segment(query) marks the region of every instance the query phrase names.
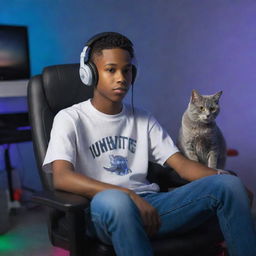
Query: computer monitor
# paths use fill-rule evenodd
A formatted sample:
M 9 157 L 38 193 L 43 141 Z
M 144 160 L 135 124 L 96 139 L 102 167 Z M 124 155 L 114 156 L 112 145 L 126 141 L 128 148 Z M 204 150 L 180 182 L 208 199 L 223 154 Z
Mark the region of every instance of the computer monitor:
M 0 25 L 0 81 L 28 79 L 30 78 L 30 64 L 29 55 L 28 38 L 28 34 L 27 27 L 25 26 Z
M 26 96 L 26 91 L 28 80 L 30 77 L 30 62 L 29 53 L 28 34 L 28 30 L 26 26 L 0 25 L 0 97 L 22 97 Z

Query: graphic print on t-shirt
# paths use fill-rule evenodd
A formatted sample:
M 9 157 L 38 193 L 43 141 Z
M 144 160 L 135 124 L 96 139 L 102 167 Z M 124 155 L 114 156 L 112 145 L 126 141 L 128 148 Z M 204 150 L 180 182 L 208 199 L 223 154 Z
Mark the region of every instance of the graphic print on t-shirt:
M 101 156 L 101 154 L 105 153 L 112 150 L 121 149 L 128 149 L 131 153 L 135 153 L 136 147 L 136 143 L 137 141 L 131 138 L 124 136 L 118 135 L 120 136 L 111 136 L 105 137 L 97 141 L 88 147 L 94 159 L 97 157 Z
M 128 162 L 127 158 L 124 157 L 119 155 L 111 155 L 109 156 L 110 160 L 110 167 L 104 167 L 106 170 L 116 174 L 122 176 L 126 175 L 132 172 L 129 168 L 128 166 Z

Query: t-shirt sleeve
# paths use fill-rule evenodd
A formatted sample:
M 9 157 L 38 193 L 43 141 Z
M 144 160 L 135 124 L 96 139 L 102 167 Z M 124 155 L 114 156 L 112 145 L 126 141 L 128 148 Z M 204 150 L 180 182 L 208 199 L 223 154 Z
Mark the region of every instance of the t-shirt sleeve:
M 167 132 L 158 122 L 153 116 L 150 116 L 149 121 L 149 137 L 148 135 L 149 141 L 149 160 L 158 164 L 163 165 L 170 156 L 180 151 L 178 149 L 171 138 Z
M 75 167 L 76 147 L 76 138 L 75 134 L 76 132 L 74 122 L 72 118 L 68 114 L 61 110 L 55 117 L 53 122 L 53 126 L 51 132 L 50 139 L 47 150 L 45 158 L 43 164 L 43 170 L 47 172 L 51 172 L 51 163 L 56 160 L 65 160 L 71 162 Z

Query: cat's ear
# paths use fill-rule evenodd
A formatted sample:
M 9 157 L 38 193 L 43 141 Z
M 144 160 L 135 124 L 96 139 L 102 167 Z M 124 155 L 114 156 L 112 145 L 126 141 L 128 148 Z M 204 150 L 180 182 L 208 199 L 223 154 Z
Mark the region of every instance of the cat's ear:
M 216 93 L 213 97 L 216 102 L 218 103 L 221 95 L 222 95 L 223 92 L 221 90 L 220 92 Z
M 193 88 L 191 98 L 191 102 L 195 103 L 197 101 L 201 99 L 201 95 L 195 90 Z

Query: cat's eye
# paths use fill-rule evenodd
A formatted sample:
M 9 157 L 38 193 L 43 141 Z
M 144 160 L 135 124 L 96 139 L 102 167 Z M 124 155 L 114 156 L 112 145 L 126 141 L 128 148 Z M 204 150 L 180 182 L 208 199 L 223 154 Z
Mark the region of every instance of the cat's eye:
M 200 111 L 204 111 L 206 109 L 202 106 L 200 106 Z
M 216 110 L 216 108 L 215 107 L 211 107 L 210 110 L 211 112 L 215 112 Z

